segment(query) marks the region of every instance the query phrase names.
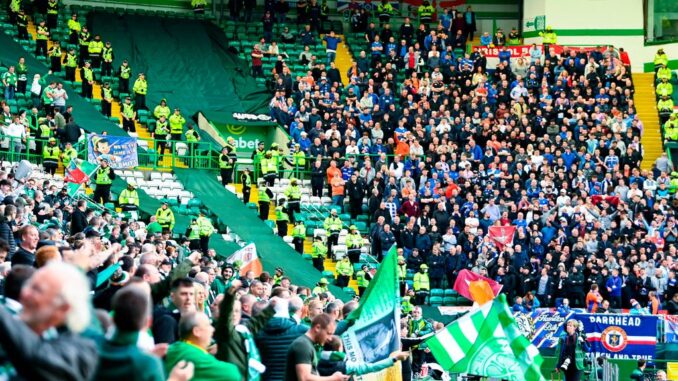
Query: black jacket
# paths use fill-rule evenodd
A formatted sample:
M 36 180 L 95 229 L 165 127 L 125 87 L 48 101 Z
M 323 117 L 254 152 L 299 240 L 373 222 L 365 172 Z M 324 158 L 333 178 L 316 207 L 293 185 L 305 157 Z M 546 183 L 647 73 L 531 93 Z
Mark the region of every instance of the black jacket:
M 83 231 L 88 225 L 88 223 L 85 212 L 79 209 L 75 209 L 71 218 L 70 234 L 73 235 Z
M 0 345 L 5 351 L 8 358 L 18 374 L 12 380 L 51 381 L 83 381 L 91 379 L 95 371 L 97 362 L 97 347 L 95 342 L 75 334 L 65 329 L 58 329 L 58 336 L 51 339 L 45 339 L 37 335 L 22 322 L 17 319 L 3 307 L 0 307 L 0 333 Z
M 16 242 L 11 228 L 7 221 L 2 221 L 4 222 L 0 222 L 0 239 L 4 239 L 8 243 L 9 247 L 8 256 L 10 259 L 16 251 Z
M 180 317 L 180 312 L 174 308 L 170 309 L 163 306 L 157 306 L 153 312 L 153 316 L 152 333 L 156 344 L 157 343 L 166 343 L 171 344 L 177 341 L 179 337 L 178 324 Z
M 12 267 L 18 265 L 22 265 L 33 266 L 35 261 L 35 254 L 28 251 L 21 247 L 19 247 L 14 254 L 11 259 Z
M 272 317 L 259 333 L 255 339 L 258 348 L 264 365 L 266 366 L 266 370 L 262 377 L 262 381 L 280 381 L 284 380 L 285 374 L 285 361 L 288 348 L 295 339 L 306 333 L 309 327 L 303 324 L 298 324 L 293 318 L 276 317 Z

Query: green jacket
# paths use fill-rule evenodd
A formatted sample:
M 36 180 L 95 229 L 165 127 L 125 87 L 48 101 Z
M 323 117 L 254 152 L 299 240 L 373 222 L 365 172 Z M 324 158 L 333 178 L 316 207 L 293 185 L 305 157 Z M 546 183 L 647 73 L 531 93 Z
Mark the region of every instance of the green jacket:
M 232 280 L 236 278 L 235 277 L 231 279 L 227 280 L 224 280 L 223 277 L 219 276 L 220 277 L 216 277 L 211 286 L 211 290 L 217 294 L 225 294 L 227 291 L 231 286 Z
M 235 365 L 230 363 L 217 360 L 216 358 L 202 349 L 192 344 L 183 341 L 179 341 L 169 346 L 165 360 L 165 371 L 168 376 L 172 369 L 179 361 L 185 360 L 194 364 L 194 375 L 191 380 L 196 381 L 207 380 L 222 381 L 239 381 L 240 379 L 237 374 L 237 369 Z
M 133 381 L 165 381 L 163 367 L 161 361 L 156 357 L 145 352 L 137 346 L 139 332 L 116 332 L 112 338 L 99 344 L 99 361 L 94 380 L 101 381 L 116 381 L 120 380 Z
M 216 341 L 218 350 L 216 356 L 217 359 L 231 363 L 236 366 L 242 381 L 246 381 L 248 374 L 248 355 L 245 346 L 244 338 L 241 333 L 237 331 L 235 326 L 232 321 L 233 315 L 233 306 L 235 299 L 234 295 L 229 292 L 225 292 L 223 301 L 220 306 L 220 311 L 219 318 L 216 324 L 216 328 L 214 337 Z M 259 314 L 242 323 L 248 328 L 252 335 L 256 337 L 257 333 L 264 327 L 270 318 L 274 315 L 275 309 L 270 305 Z

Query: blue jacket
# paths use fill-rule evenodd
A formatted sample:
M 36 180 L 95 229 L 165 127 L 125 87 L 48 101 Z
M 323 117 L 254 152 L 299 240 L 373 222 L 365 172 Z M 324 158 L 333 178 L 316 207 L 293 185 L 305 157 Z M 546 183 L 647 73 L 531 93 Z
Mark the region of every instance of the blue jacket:
M 620 297 L 621 295 L 622 285 L 622 281 L 621 277 L 617 276 L 618 277 L 611 276 L 607 278 L 606 287 L 611 289 L 610 294 L 610 296 L 616 297 Z

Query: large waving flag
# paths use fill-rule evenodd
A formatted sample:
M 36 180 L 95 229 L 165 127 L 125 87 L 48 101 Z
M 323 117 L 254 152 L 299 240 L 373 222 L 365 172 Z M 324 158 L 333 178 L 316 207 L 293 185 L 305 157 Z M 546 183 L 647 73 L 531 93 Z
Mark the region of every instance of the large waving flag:
M 397 267 L 397 255 L 395 244 L 388 252 L 360 301 L 359 306 L 346 318 L 356 322 L 341 336 L 344 346 L 348 361 L 356 361 L 375 362 L 387 358 L 391 353 L 400 349 L 400 311 L 399 278 Z
M 494 241 L 495 245 L 499 250 L 503 250 L 505 246 L 513 244 L 514 235 L 516 231 L 516 226 L 510 225 L 505 226 L 492 226 L 488 228 L 489 237 Z
M 470 300 L 482 305 L 496 297 L 502 289 L 502 285 L 495 281 L 463 268 L 459 273 L 453 287 L 459 294 Z
M 78 184 L 82 184 L 88 181 L 91 176 L 96 170 L 98 166 L 85 161 L 73 158 L 65 169 L 65 181 Z
M 512 381 L 545 381 L 540 369 L 543 360 L 538 350 L 527 338 L 523 336 L 506 302 L 505 295 L 500 294 L 497 298 L 474 311 L 470 312 L 449 325 L 426 342 L 437 362 L 447 371 L 501 379 Z
M 227 262 L 237 264 L 239 267 L 241 276 L 245 276 L 248 271 L 253 271 L 257 278 L 263 271 L 263 267 L 260 259 L 258 255 L 256 247 L 254 243 L 250 243 L 241 249 L 233 253 L 227 260 Z

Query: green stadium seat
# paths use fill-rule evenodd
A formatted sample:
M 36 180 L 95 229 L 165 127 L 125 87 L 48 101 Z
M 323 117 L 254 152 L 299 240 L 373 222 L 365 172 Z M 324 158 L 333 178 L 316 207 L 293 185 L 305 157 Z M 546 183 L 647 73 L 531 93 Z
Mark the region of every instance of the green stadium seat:
M 305 260 L 310 261 L 312 260 L 312 258 L 310 254 L 302 254 L 302 258 Z
M 349 287 L 345 287 L 341 290 L 343 290 L 343 292 L 352 297 L 354 297 L 356 294 L 355 290 L 353 288 Z
M 431 296 L 429 299 L 429 304 L 432 306 L 437 307 L 442 305 L 443 303 L 443 298 L 438 296 Z
M 444 292 L 444 297 L 457 297 L 459 296 L 456 290 L 452 289 L 445 289 Z
M 188 206 L 191 207 L 195 207 L 199 208 L 202 204 L 201 200 L 197 199 L 198 198 L 194 198 L 190 200 L 189 199 Z
M 326 270 L 321 273 L 321 276 L 327 278 L 328 280 L 330 279 L 334 280 L 335 279 L 335 275 L 332 271 Z
M 256 203 L 250 202 L 245 205 L 250 209 L 257 210 L 258 210 L 258 205 Z
M 435 289 L 431 289 L 430 294 L 432 296 L 437 296 L 441 297 L 444 295 L 444 291 L 445 290 L 441 289 L 433 288 Z
M 446 306 L 452 306 L 456 305 L 456 298 L 454 297 L 447 296 L 443 297 L 443 305 Z

